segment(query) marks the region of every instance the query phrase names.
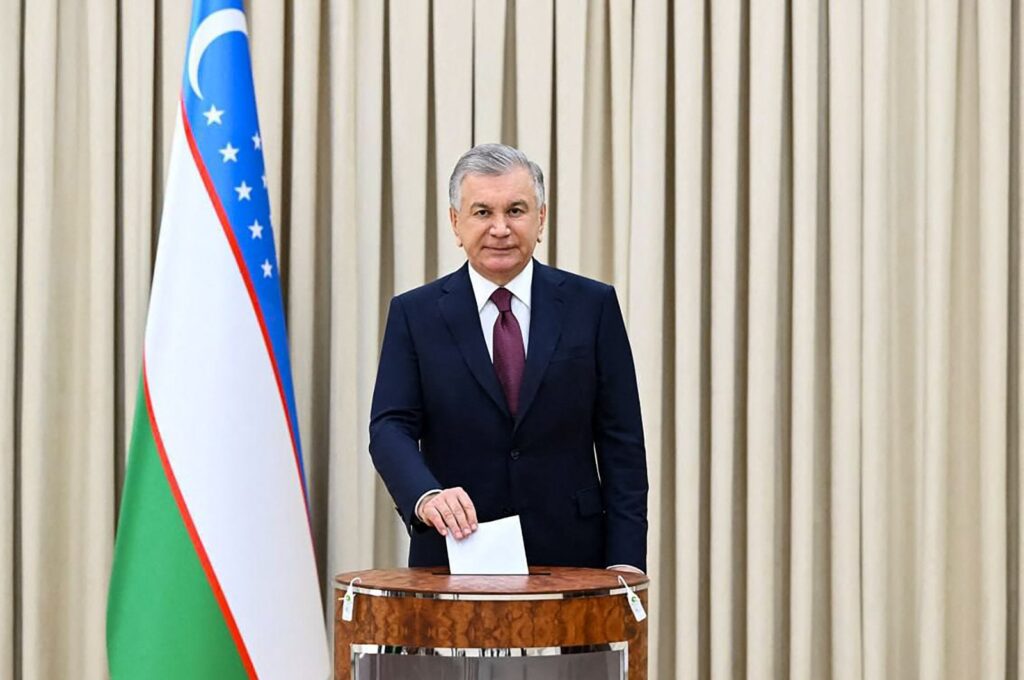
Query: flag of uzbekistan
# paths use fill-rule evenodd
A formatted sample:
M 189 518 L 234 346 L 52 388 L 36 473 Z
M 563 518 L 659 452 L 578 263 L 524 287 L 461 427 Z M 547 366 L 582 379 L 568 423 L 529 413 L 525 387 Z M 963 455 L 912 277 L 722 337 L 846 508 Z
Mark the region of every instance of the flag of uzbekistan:
M 330 672 L 325 628 L 309 522 L 277 260 L 271 226 L 261 139 L 256 110 L 243 0 L 195 0 L 171 156 L 146 329 L 141 383 L 134 421 L 108 601 L 107 640 L 111 677 L 128 679 L 327 678 Z

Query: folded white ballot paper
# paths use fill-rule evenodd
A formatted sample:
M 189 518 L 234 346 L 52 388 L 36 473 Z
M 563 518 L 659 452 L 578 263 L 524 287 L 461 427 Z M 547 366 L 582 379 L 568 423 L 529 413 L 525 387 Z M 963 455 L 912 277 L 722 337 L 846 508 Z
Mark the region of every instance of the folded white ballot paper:
M 451 575 L 528 575 L 528 568 L 519 516 L 512 516 L 502 519 L 478 524 L 478 529 L 464 539 L 455 539 L 449 532 L 446 540 Z

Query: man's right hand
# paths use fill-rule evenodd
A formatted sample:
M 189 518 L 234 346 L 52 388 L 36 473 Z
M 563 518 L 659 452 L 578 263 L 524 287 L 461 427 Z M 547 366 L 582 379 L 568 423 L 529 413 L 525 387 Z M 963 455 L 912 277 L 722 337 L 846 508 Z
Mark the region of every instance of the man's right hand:
M 477 529 L 477 517 L 474 505 L 466 492 L 460 487 L 453 487 L 439 492 L 425 498 L 419 508 L 419 519 L 424 523 L 435 528 L 442 536 L 446 536 L 450 530 L 456 539 L 464 538 Z

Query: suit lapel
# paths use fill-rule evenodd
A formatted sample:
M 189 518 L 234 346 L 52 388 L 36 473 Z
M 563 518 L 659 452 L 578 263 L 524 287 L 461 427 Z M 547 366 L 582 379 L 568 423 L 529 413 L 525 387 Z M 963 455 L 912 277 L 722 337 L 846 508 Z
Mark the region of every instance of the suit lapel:
M 491 362 L 482 333 L 479 314 L 468 273 L 468 262 L 450 277 L 443 287 L 444 295 L 437 301 L 440 311 L 468 367 L 475 378 L 499 408 L 508 414 L 508 406 Z
M 560 272 L 535 261 L 531 297 L 531 313 L 529 346 L 524 375 L 520 391 L 519 406 L 515 427 L 518 428 L 532 404 L 557 343 L 561 330 L 563 297 L 561 287 L 564 277 Z

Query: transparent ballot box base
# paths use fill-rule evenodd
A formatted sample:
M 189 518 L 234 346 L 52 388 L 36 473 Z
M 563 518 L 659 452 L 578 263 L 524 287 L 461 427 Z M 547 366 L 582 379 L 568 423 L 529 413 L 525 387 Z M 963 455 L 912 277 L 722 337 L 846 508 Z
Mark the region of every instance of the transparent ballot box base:
M 352 680 L 624 680 L 627 676 L 628 660 L 627 642 L 617 643 L 580 647 L 555 647 L 508 649 L 428 649 L 373 645 L 352 645 Z

